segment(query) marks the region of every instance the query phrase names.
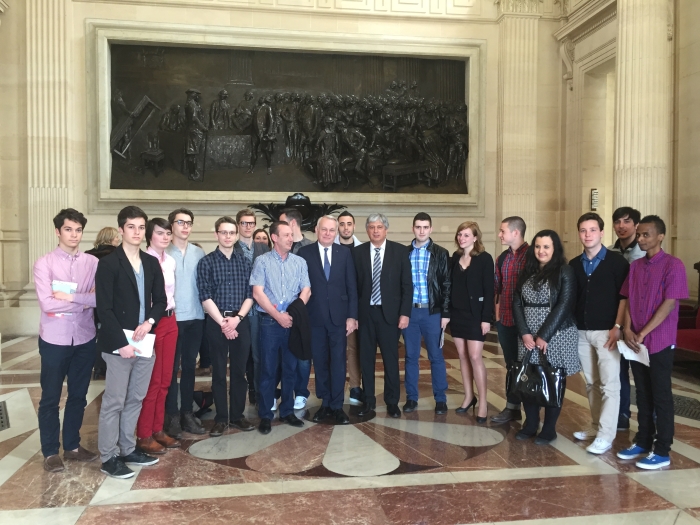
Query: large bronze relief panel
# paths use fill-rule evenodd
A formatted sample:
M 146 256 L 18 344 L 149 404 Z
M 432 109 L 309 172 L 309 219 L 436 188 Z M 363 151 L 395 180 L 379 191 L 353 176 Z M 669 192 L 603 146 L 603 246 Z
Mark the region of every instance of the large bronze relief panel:
M 391 56 L 171 47 L 111 44 L 111 105 L 112 123 L 110 145 L 112 160 L 111 189 L 148 190 L 311 192 L 320 191 L 367 193 L 467 194 L 468 120 L 465 83 L 466 60 L 430 59 Z

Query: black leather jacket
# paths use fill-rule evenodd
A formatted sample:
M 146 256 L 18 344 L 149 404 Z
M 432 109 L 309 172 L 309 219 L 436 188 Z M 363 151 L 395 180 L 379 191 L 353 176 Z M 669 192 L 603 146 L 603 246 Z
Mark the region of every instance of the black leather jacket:
M 576 299 L 576 279 L 573 268 L 568 265 L 563 265 L 560 271 L 558 288 L 550 287 L 550 312 L 536 335 L 548 342 L 558 331 L 569 327 L 575 324 L 574 311 Z M 520 336 L 529 334 L 534 336 L 526 323 L 525 314 L 525 304 L 520 293 L 516 291 L 513 300 L 513 310 L 516 326 Z
M 427 280 L 428 290 L 429 308 L 430 314 L 440 313 L 442 318 L 450 318 L 451 278 L 451 268 L 449 262 L 449 252 L 444 248 L 436 244 L 430 239 L 427 249 L 430 253 L 431 257 L 430 263 L 428 267 L 428 275 Z M 409 246 L 409 257 L 414 249 L 412 242 Z

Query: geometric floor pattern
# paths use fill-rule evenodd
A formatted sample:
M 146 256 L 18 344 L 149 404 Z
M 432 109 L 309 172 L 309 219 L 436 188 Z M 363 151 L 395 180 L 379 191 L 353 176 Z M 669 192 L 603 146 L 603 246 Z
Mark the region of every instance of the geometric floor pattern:
M 359 419 L 354 408 L 346 406 L 351 425 L 314 424 L 310 419 L 319 403 L 312 393 L 307 410 L 297 412 L 307 423 L 300 430 L 274 421 L 270 435 L 230 430 L 220 437 L 186 435 L 181 448 L 169 451 L 156 466 L 138 469 L 135 477 L 128 480 L 109 479 L 99 472 L 99 463 L 67 463 L 65 472 L 51 475 L 43 470 L 37 427 L 40 361 L 36 337 L 25 337 L 1 342 L 0 401 L 6 404 L 11 426 L 0 432 L 0 524 L 100 525 L 183 524 L 423 524 L 700 525 L 700 421 L 677 414 L 671 467 L 657 472 L 641 472 L 630 462 L 619 462 L 614 453 L 628 445 L 637 425 L 633 414 L 631 431 L 618 433 L 612 450 L 598 457 L 585 452 L 586 443 L 575 440 L 571 435 L 589 421 L 585 385 L 580 376 L 569 378 L 556 441 L 543 447 L 514 439 L 520 423 L 504 425 L 478 424 L 473 414 L 456 414 L 454 410 L 464 398 L 456 349 L 447 336 L 444 349 L 448 372 L 448 415 L 434 415 L 429 363 L 422 352 L 418 410 L 399 419 L 388 418 L 383 404 L 381 359 L 377 365 L 377 411 L 371 418 Z M 492 333 L 484 351 L 488 377 L 488 408 L 490 416 L 503 408 L 504 360 Z M 104 381 L 91 382 L 82 432 L 82 445 L 97 451 L 97 425 Z M 674 395 L 683 397 L 689 410 L 700 401 L 700 381 L 673 377 Z M 210 378 L 197 378 L 197 390 L 210 390 Z M 254 407 L 246 407 L 246 416 L 257 423 Z M 205 416 L 205 427 L 214 423 Z

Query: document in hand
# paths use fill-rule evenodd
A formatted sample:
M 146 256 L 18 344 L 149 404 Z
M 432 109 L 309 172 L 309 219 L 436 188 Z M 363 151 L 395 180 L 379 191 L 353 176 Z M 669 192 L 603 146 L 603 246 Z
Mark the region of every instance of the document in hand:
M 444 344 L 445 333 L 445 329 L 442 329 L 441 331 L 439 344 L 439 348 L 443 348 Z
M 76 293 L 77 289 L 77 283 L 54 280 L 52 282 L 52 291 L 57 292 L 63 292 L 67 294 L 72 294 Z
M 153 356 L 155 339 L 155 334 L 151 333 L 147 334 L 141 341 L 137 342 L 133 340 L 134 331 L 123 329 L 124 332 L 127 338 L 129 344 L 135 347 L 137 356 L 142 357 L 149 358 Z M 118 351 L 113 352 L 118 354 Z
M 642 344 L 640 346 L 641 349 L 639 353 L 637 353 L 632 349 L 623 341 L 617 341 L 618 349 L 623 357 L 630 361 L 636 361 L 641 363 L 648 367 L 650 363 L 648 350 L 646 346 Z

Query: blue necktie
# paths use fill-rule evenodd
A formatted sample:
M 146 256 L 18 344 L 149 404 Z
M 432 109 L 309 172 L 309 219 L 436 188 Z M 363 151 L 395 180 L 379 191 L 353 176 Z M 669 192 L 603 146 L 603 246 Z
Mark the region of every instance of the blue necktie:
M 331 267 L 330 262 L 328 258 L 328 248 L 324 248 L 324 271 L 326 279 L 329 280 Z

